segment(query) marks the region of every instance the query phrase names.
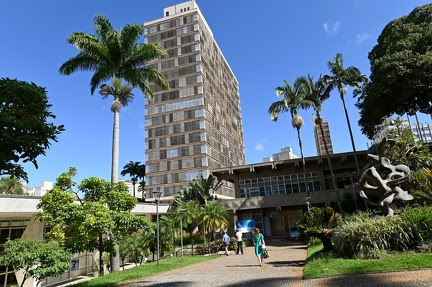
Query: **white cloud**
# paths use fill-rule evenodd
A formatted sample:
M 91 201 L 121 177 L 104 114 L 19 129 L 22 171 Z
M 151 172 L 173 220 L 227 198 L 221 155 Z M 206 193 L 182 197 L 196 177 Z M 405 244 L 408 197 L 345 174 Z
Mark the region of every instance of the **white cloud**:
M 355 46 L 359 46 L 363 43 L 367 41 L 372 38 L 372 36 L 366 33 L 361 33 L 357 34 L 354 42 Z
M 324 32 L 330 35 L 334 35 L 338 34 L 340 29 L 341 23 L 339 21 L 332 23 L 333 22 L 328 22 L 323 24 Z
M 264 146 L 260 143 L 258 143 L 255 148 L 257 150 L 263 150 L 264 148 Z

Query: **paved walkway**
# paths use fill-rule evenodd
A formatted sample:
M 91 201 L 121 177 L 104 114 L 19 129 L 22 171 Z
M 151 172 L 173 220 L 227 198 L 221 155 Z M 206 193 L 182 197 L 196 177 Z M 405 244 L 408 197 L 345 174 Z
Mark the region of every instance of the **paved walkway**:
M 259 286 L 268 287 L 272 286 L 297 287 L 303 286 L 303 282 L 301 278 L 303 270 L 304 260 L 306 256 L 306 246 L 298 243 L 291 246 L 286 246 L 288 241 L 287 238 L 274 239 L 266 241 L 270 257 L 264 261 L 264 266 L 260 267 L 256 258 L 253 247 L 246 247 L 244 255 L 237 255 L 231 252 L 230 256 L 221 256 L 220 258 L 189 266 L 179 269 L 158 274 L 154 276 L 122 285 L 122 287 L 155 286 L 172 286 L 176 287 L 197 286 L 203 287 L 208 286 L 243 287 Z
M 158 274 L 154 276 L 121 284 L 122 287 L 156 286 L 169 287 L 209 286 L 240 287 L 274 287 L 278 286 L 291 287 L 366 287 L 432 287 L 432 269 L 425 269 L 418 271 L 394 272 L 340 276 L 318 279 L 301 280 L 307 251 L 307 246 L 300 243 L 290 242 L 286 237 L 266 239 L 271 258 L 265 260 L 264 266 L 260 267 L 252 247 L 245 248 L 245 255 L 237 255 L 231 252 L 230 256 L 220 256 L 220 258 L 192 265 L 179 269 Z

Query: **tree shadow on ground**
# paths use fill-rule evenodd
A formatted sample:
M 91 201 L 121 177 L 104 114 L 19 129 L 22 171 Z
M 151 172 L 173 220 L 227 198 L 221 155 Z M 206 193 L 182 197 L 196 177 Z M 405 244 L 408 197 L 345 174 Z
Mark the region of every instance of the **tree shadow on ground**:
M 272 265 L 275 267 L 285 267 L 289 266 L 300 267 L 305 265 L 305 261 L 303 260 L 294 260 L 290 261 L 275 261 L 265 262 L 265 264 Z
M 266 278 L 258 279 L 246 280 L 240 283 L 236 283 L 223 285 L 221 286 L 228 287 L 246 287 L 257 286 L 264 287 L 285 286 L 290 286 L 291 281 L 295 278 L 291 277 L 283 277 L 281 278 Z M 265 274 L 263 274 L 263 277 L 265 277 Z

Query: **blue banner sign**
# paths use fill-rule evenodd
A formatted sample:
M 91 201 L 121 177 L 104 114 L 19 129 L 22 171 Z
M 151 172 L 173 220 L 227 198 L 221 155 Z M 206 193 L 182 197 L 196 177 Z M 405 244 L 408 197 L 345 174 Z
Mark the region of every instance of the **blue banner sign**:
M 238 220 L 240 221 L 236 221 L 236 229 L 243 233 L 252 232 L 255 227 L 255 220 Z

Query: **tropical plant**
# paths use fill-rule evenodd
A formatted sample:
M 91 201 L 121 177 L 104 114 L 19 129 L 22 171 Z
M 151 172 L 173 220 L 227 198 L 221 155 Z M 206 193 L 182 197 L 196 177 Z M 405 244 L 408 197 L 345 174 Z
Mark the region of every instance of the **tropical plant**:
M 205 222 L 206 230 L 210 236 L 216 231 L 221 231 L 225 230 L 228 226 L 228 213 L 220 203 L 216 202 L 210 202 L 202 209 L 202 221 Z M 210 237 L 209 240 L 210 242 Z
M 432 207 L 428 206 L 421 206 L 423 207 L 410 208 L 406 208 L 401 211 L 400 216 L 403 222 L 405 222 L 409 225 L 412 238 L 413 242 L 411 244 L 412 247 L 417 247 L 432 241 L 432 229 L 430 228 L 432 225 Z
M 215 191 L 222 185 L 221 181 L 217 182 L 215 177 L 210 174 L 206 179 L 202 175 L 196 180 L 191 181 L 186 189 L 180 190 L 177 194 L 173 202 L 173 206 L 177 206 L 181 203 L 179 202 L 196 201 L 202 206 L 206 205 L 209 200 L 214 199 L 214 195 L 210 193 Z
M 30 239 L 16 239 L 7 241 L 4 244 L 4 253 L 0 258 L 0 266 L 9 267 L 13 267 L 13 270 L 22 271 L 24 275 L 20 286 L 23 287 L 27 279 L 33 277 L 37 283 L 45 278 L 58 276 L 71 267 L 70 261 L 72 257 L 72 254 L 64 250 L 57 242 L 53 241 L 48 242 Z
M 408 249 L 412 241 L 412 237 L 410 225 L 401 218 L 397 216 L 389 217 L 379 217 L 365 218 L 361 215 L 357 218 L 351 215 L 350 220 L 346 220 L 336 228 L 333 238 L 335 251 L 343 256 L 352 257 L 371 258 L 373 254 L 382 250 L 387 250 L 402 251 Z
M 181 201 L 175 210 L 175 212 L 183 221 L 182 225 L 187 229 L 190 235 L 192 235 L 193 230 L 197 227 L 200 220 L 201 212 L 199 203 L 194 201 Z M 181 210 L 181 212 L 178 211 Z
M 386 141 L 383 147 L 383 153 L 393 164 L 403 164 L 409 167 L 411 171 L 410 181 L 405 185 L 419 203 L 432 203 L 431 191 L 432 183 L 432 174 L 430 171 L 430 167 L 432 164 L 432 156 L 430 153 L 427 145 L 423 144 L 419 141 L 416 142 L 410 126 L 405 124 L 400 118 L 398 118 L 392 121 L 386 136 Z
M 125 237 L 122 241 L 120 245 L 120 256 L 123 262 L 126 256 L 130 256 L 135 264 L 135 265 L 142 264 L 144 256 L 147 256 L 150 252 L 148 244 L 146 244 L 145 236 L 143 236 L 142 232 L 133 232 L 133 233 Z
M 306 79 L 303 77 L 298 77 L 292 86 L 289 82 L 284 80 L 284 86 L 278 87 L 276 89 L 276 94 L 282 100 L 272 103 L 268 110 L 272 120 L 277 122 L 280 113 L 285 112 L 290 112 L 292 119 L 292 125 L 297 131 L 299 146 L 301 154 L 303 171 L 307 197 L 310 197 L 309 191 L 309 187 L 307 183 L 305 158 L 304 157 L 301 137 L 300 130 L 304 123 L 303 119 L 298 113 L 298 109 L 304 109 L 308 108 L 314 104 L 311 100 L 307 98 L 306 89 L 305 85 Z
M 330 91 L 327 86 L 326 86 L 322 77 L 319 78 L 318 81 L 314 82 L 312 77 L 309 75 L 305 82 L 306 94 L 307 94 L 306 98 L 313 102 L 313 107 L 316 113 L 315 124 L 319 126 L 321 134 L 325 149 L 325 153 L 327 161 L 331 175 L 333 186 L 336 193 L 337 201 L 339 212 L 343 212 L 342 208 L 341 201 L 337 188 L 337 185 L 329 154 L 327 143 L 323 127 L 322 125 L 323 119 L 320 114 L 322 107 L 324 101 L 330 97 Z
M 354 66 L 350 66 L 345 69 L 343 65 L 343 58 L 342 54 L 338 53 L 333 60 L 328 61 L 328 67 L 332 75 L 327 75 L 323 76 L 324 81 L 330 90 L 337 89 L 343 104 L 344 110 L 349 132 L 354 155 L 355 162 L 358 174 L 360 175 L 360 169 L 359 165 L 353 136 L 350 122 L 346 106 L 345 101 L 344 95 L 349 91 L 345 86 L 350 86 L 355 88 L 356 91 L 360 90 L 362 85 L 367 83 L 367 79 L 366 76 L 362 75 L 359 69 Z
M 131 178 L 131 180 L 133 187 L 133 196 L 136 197 L 135 194 L 135 186 L 139 177 L 140 167 L 140 162 L 136 162 L 130 161 L 129 163 L 124 166 L 122 172 L 121 170 L 121 175 L 124 176 L 128 174 Z
M 49 104 L 46 89 L 38 86 L 36 84 L 7 78 L 2 78 L 0 81 L 0 125 L 1 129 L 0 136 L 0 175 L 8 175 L 26 180 L 28 179 L 27 174 L 24 170 L 20 162 L 31 162 L 38 169 L 37 160 L 38 155 L 45 155 L 45 150 L 51 146 L 50 140 L 57 142 L 57 136 L 65 130 L 63 125 L 56 126 L 48 120 L 55 119 L 55 115 L 50 112 L 51 104 Z
M 173 214 L 169 215 L 166 215 L 162 216 L 160 220 L 160 224 L 163 225 L 165 232 L 169 233 L 171 235 L 172 241 L 172 254 L 176 255 L 175 249 L 176 243 L 175 245 L 176 233 L 178 232 L 179 226 L 179 219 L 177 215 Z
M 118 182 L 118 121 L 115 120 L 122 105 L 129 102 L 130 96 L 127 101 L 117 100 L 115 95 L 123 94 L 131 96 L 131 88 L 120 84 L 123 78 L 132 88 L 139 87 L 147 98 L 152 98 L 153 96 L 149 83 L 150 80 L 163 89 L 169 89 L 166 79 L 161 72 L 148 66 L 147 62 L 156 58 L 168 56 L 164 49 L 152 44 L 138 44 L 137 41 L 143 35 L 144 29 L 142 24 L 128 24 L 120 31 L 113 28 L 108 18 L 97 14 L 94 18 L 94 27 L 96 36 L 80 32 L 74 32 L 68 38 L 68 42 L 76 47 L 79 51 L 78 55 L 63 63 L 59 70 L 60 74 L 69 75 L 79 70 L 86 71 L 95 71 L 90 82 L 91 93 L 93 94 L 97 87 L 107 80 L 114 78 L 113 83 L 114 89 L 104 85 L 101 86 L 102 95 L 114 95 L 115 100 L 112 107 L 115 117 L 114 123 L 113 144 L 112 183 Z
M 334 211 L 332 207 L 317 208 L 319 207 L 314 207 L 307 211 L 304 215 L 301 221 L 297 225 L 299 231 L 306 235 L 308 238 L 313 237 L 319 238 L 322 241 L 325 251 L 329 251 L 333 249 L 333 246 L 331 238 L 335 229 L 341 221 L 340 215 Z
M 1 177 L 0 180 L 0 194 L 8 194 L 23 195 L 24 193 L 23 186 L 16 177 Z

